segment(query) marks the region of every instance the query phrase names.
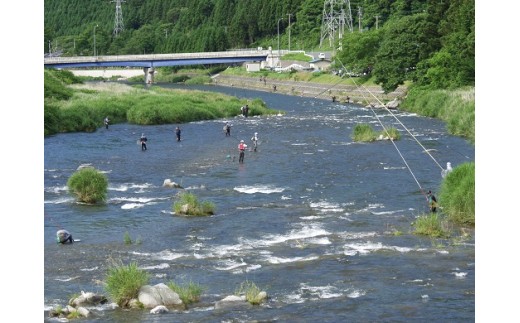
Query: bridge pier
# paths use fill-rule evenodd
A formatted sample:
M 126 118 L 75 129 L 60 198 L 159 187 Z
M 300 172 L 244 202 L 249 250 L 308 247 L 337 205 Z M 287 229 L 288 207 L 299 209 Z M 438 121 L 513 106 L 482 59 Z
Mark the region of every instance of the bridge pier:
M 152 84 L 154 81 L 154 75 L 155 71 L 153 67 L 144 67 L 143 69 L 145 76 L 144 75 L 145 84 Z

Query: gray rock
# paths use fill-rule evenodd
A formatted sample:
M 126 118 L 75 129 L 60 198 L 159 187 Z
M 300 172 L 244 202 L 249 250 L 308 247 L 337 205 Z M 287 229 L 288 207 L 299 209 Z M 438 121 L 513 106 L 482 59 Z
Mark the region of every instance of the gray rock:
M 169 311 L 167 307 L 163 305 L 158 305 L 160 306 L 157 306 L 150 311 L 151 314 L 161 314 L 169 312 Z
M 142 303 L 145 308 L 154 308 L 160 305 L 180 307 L 183 309 L 184 305 L 178 294 L 171 290 L 166 284 L 161 283 L 154 286 L 146 285 L 141 287 L 138 294 L 138 300 Z
M 247 301 L 245 297 L 246 296 L 242 296 L 230 295 L 221 300 L 216 302 L 214 306 L 216 310 L 226 308 L 239 306 L 240 307 L 245 306 L 243 307 L 252 306 Z

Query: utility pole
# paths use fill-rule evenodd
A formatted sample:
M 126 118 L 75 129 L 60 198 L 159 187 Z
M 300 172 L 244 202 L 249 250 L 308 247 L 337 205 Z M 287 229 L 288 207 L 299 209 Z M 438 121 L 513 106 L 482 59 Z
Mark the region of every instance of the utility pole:
M 362 21 L 362 8 L 360 7 L 358 7 L 358 19 L 359 31 L 362 32 L 362 27 L 361 29 Z
M 93 37 L 94 43 L 94 57 L 98 56 L 96 54 L 96 27 L 98 27 L 98 25 L 95 25 L 94 28 L 94 33 Z
M 378 20 L 379 16 L 377 15 L 375 16 L 376 20 L 376 31 L 378 28 Z
M 291 15 L 293 14 L 286 14 L 289 16 L 289 20 L 288 25 L 289 23 L 288 29 L 289 27 L 288 40 L 288 49 L 290 52 L 291 48 L 291 37 L 290 39 L 291 35 Z
M 116 3 L 115 20 L 113 34 L 117 37 L 124 29 L 123 19 L 121 3 L 126 1 L 122 0 L 112 0 L 114 1 L 111 1 Z

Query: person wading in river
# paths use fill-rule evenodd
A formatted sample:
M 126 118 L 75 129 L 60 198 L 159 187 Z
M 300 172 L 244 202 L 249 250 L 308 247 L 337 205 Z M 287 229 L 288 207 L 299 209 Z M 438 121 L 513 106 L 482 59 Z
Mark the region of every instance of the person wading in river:
M 146 146 L 147 138 L 144 134 L 143 132 L 139 140 L 139 141 L 141 144 L 142 151 L 148 150 L 147 149 L 147 144 Z
M 428 196 L 428 200 L 430 211 L 430 212 L 435 213 L 436 211 L 437 206 L 437 202 L 436 197 L 432 194 L 431 190 L 429 190 L 427 196 Z
M 256 152 L 257 150 L 258 134 L 259 133 L 255 132 L 253 137 L 251 139 L 253 142 L 253 151 Z
M 247 146 L 244 142 L 244 140 L 241 140 L 238 146 L 239 152 L 239 163 L 243 163 L 244 162 L 245 150 L 247 147 Z
M 56 235 L 57 243 L 62 244 L 71 243 L 71 245 L 74 241 L 71 234 L 66 230 L 62 229 L 58 231 L 57 231 Z
M 181 141 L 181 129 L 177 126 L 175 130 L 175 134 L 176 134 L 177 141 Z

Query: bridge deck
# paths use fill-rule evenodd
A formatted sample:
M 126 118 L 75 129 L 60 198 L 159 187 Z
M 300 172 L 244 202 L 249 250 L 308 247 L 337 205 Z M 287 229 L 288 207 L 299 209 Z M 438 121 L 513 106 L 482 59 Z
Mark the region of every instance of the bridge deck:
M 234 51 L 218 52 L 186 53 L 166 54 L 132 55 L 98 56 L 53 57 L 48 57 L 44 58 L 44 66 L 55 68 L 88 67 L 102 67 L 119 66 L 142 67 L 180 66 L 185 65 L 215 64 L 224 63 L 236 63 L 252 61 L 266 61 L 270 51 L 264 50 L 251 50 L 249 51 Z

